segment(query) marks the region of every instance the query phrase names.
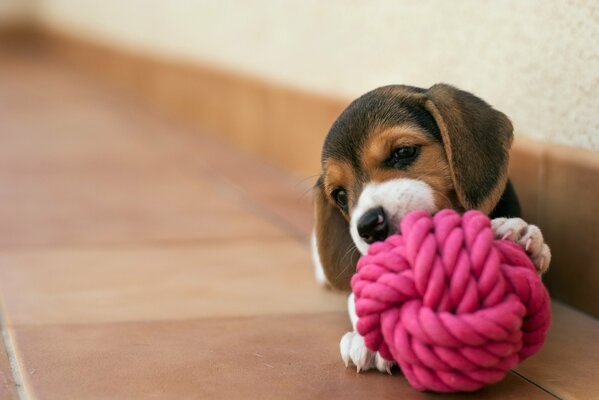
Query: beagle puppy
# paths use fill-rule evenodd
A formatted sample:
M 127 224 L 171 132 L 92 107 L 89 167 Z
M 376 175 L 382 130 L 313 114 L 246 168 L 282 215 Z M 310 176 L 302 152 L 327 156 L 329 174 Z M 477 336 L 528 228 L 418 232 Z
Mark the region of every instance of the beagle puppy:
M 547 269 L 551 256 L 539 228 L 520 219 L 520 208 L 516 194 L 507 176 L 509 152 L 513 137 L 513 126 L 508 118 L 474 95 L 445 84 L 437 84 L 428 89 L 399 85 L 381 87 L 365 94 L 351 103 L 333 124 L 324 142 L 321 160 L 321 173 L 314 188 L 315 214 L 315 227 L 312 239 L 312 253 L 318 281 L 337 289 L 350 290 L 350 280 L 355 271 L 359 256 L 366 253 L 371 244 L 397 232 L 401 218 L 408 212 L 418 209 L 432 213 L 443 208 L 452 208 L 457 210 L 478 209 L 493 217 L 492 226 L 496 237 L 514 240 L 527 250 L 541 274 Z M 353 295 L 349 296 L 348 307 L 354 330 L 344 335 L 340 343 L 341 355 L 346 364 L 354 364 L 358 370 L 376 369 L 389 372 L 393 364 L 366 349 L 363 339 L 355 331 L 356 319 Z

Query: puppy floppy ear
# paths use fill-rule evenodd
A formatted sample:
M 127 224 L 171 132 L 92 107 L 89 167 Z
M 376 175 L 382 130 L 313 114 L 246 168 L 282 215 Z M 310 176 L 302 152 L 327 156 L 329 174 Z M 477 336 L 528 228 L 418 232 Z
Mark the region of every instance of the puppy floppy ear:
M 355 272 L 358 259 L 360 255 L 350 235 L 349 224 L 344 218 L 339 210 L 330 203 L 327 198 L 322 187 L 320 179 L 314 189 L 315 215 L 315 227 L 316 245 L 321 264 L 325 275 L 329 284 L 336 289 L 346 290 L 350 290 L 350 281 L 352 276 Z
M 450 173 L 458 199 L 465 209 L 478 209 L 486 213 L 491 212 L 501 197 L 507 182 L 508 153 L 513 137 L 513 128 L 509 119 L 502 113 L 494 109 L 481 99 L 469 93 L 445 84 L 438 84 L 431 87 L 425 94 L 426 98 L 424 106 L 432 115 L 438 125 L 450 168 Z

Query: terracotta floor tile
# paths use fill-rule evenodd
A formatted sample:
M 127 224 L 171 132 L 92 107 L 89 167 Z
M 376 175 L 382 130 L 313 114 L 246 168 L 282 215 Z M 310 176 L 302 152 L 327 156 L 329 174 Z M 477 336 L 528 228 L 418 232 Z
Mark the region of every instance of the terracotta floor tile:
M 182 170 L 191 175 L 229 188 L 237 194 L 244 203 L 296 235 L 303 240 L 307 241 L 312 230 L 313 224 L 312 196 L 311 189 L 317 177 L 299 178 L 253 156 L 233 148 L 206 135 L 202 135 L 188 128 L 167 120 L 161 120 L 160 125 L 154 122 L 154 128 L 149 127 L 145 128 L 147 145 L 160 149 L 163 157 L 168 157 L 171 165 L 176 165 Z M 165 135 L 160 133 L 165 130 L 178 131 L 178 135 Z M 137 124 L 144 126 L 147 120 L 138 120 Z
M 599 382 L 597 378 L 597 368 L 599 364 L 599 349 L 597 345 L 599 341 L 599 321 L 554 300 L 553 305 L 553 321 L 546 344 L 540 352 L 519 366 L 517 371 L 562 399 L 588 399 L 597 398 L 599 391 Z
M 80 323 L 86 322 L 192 318 L 214 316 L 238 316 L 264 314 L 283 314 L 346 310 L 346 296 L 320 288 L 314 280 L 310 258 L 306 248 L 289 239 L 258 241 L 252 240 L 206 243 L 199 245 L 179 245 L 155 247 L 119 247 L 61 250 L 49 250 L 0 253 L 0 288 L 9 322 L 13 324 Z
M 106 243 L 190 240 L 224 238 L 257 237 L 271 238 L 285 235 L 281 229 L 259 217 L 226 194 L 218 193 L 219 189 L 197 180 L 191 180 L 169 170 L 144 171 L 137 168 L 131 168 L 120 171 L 107 167 L 99 170 L 82 170 L 51 172 L 41 172 L 29 175 L 15 173 L 8 175 L 0 172 L 0 221 L 0 247 L 84 243 Z
M 411 389 L 401 375 L 390 376 L 377 373 L 356 374 L 355 370 L 345 368 L 338 354 L 338 339 L 349 327 L 344 312 L 304 316 L 261 317 L 237 319 L 208 319 L 196 321 L 50 326 L 38 327 L 20 326 L 15 329 L 17 348 L 24 371 L 37 371 L 25 376 L 27 390 L 41 400 L 72 398 L 101 399 L 161 398 L 166 399 L 362 399 L 439 399 L 438 395 L 424 394 Z M 474 395 L 462 396 L 443 396 L 444 399 L 543 399 L 551 397 L 541 390 L 514 375 L 508 375 L 507 379 Z
M 0 64 L 0 145 L 0 247 L 62 244 L 189 240 L 244 237 L 277 237 L 285 233 L 242 202 L 230 185 L 208 176 L 208 171 L 187 171 L 187 161 L 173 158 L 151 137 L 176 136 L 177 131 L 162 118 L 82 77 L 51 64 L 35 67 L 28 64 L 22 65 L 26 75 L 18 68 L 8 68 Z M 236 154 L 220 152 L 220 162 L 225 163 Z M 190 148 L 186 156 L 193 160 L 199 155 Z
M 42 59 L 37 63 L 17 60 L 12 63 L 0 62 L 0 106 L 0 184 L 4 210 L 0 217 L 7 221 L 0 233 L 0 244 L 42 243 L 51 244 L 59 240 L 69 242 L 105 242 L 108 235 L 117 240 L 134 234 L 104 215 L 108 213 L 137 216 L 134 210 L 143 198 L 148 209 L 156 196 L 173 198 L 176 193 L 195 207 L 202 208 L 212 193 L 206 193 L 218 185 L 221 197 L 233 197 L 243 207 L 306 241 L 312 227 L 312 213 L 310 187 L 315 178 L 301 181 L 239 151 L 235 150 L 155 112 L 142 104 L 123 97 L 94 81 L 49 59 Z M 147 233 L 161 231 L 161 223 L 184 220 L 188 225 L 198 221 L 194 213 L 179 204 L 174 208 L 182 212 L 172 214 L 156 199 L 158 209 L 151 209 L 147 221 L 139 220 L 141 230 Z M 89 214 L 98 216 L 98 238 L 73 225 L 82 224 L 90 227 Z M 66 216 L 71 216 L 63 230 L 56 229 L 56 224 L 64 222 Z M 187 232 L 184 226 L 181 235 L 196 237 L 198 232 Z M 163 215 L 162 221 L 153 226 L 152 218 L 159 219 Z M 103 224 L 109 225 L 108 231 L 102 234 Z M 40 213 L 46 220 L 35 220 Z
M 234 157 L 234 162 L 220 158 L 220 161 L 215 160 L 209 164 L 214 174 L 237 190 L 255 207 L 261 208 L 288 229 L 307 241 L 313 228 L 312 186 L 316 181 L 316 177 L 301 179 L 277 169 L 271 165 L 257 161 L 254 157 L 240 155 Z M 198 136 L 197 140 L 202 142 L 202 147 L 209 149 L 216 154 L 227 152 L 226 147 L 214 142 L 210 143 L 207 138 Z
M 2 144 L 0 150 L 2 166 L 40 164 L 51 167 L 56 163 L 66 166 L 76 163 L 92 164 L 102 161 L 108 163 L 113 160 L 140 161 L 152 162 L 160 158 L 160 154 L 146 147 L 144 143 L 144 133 L 136 128 L 134 118 L 137 109 L 134 104 L 128 103 L 117 95 L 99 92 L 82 95 L 68 91 L 69 85 L 62 86 L 66 89 L 59 101 L 41 88 L 20 86 L 12 88 L 0 79 L 3 89 L 0 95 L 0 110 L 2 133 L 0 140 Z M 75 79 L 71 86 L 81 84 Z M 31 91 L 38 89 L 38 92 L 28 93 L 27 88 Z
M 1 340 L 0 342 L 0 399 L 5 400 L 18 400 L 17 392 L 15 383 L 9 363 L 7 354 Z

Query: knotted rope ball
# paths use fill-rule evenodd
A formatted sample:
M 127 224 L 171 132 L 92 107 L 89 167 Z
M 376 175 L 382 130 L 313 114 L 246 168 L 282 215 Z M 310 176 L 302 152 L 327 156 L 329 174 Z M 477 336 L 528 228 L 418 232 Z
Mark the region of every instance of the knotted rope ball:
M 401 233 L 371 245 L 368 254 L 360 259 L 352 284 L 358 318 L 357 329 L 370 350 L 379 352 L 384 359 L 397 361 L 410 384 L 416 389 L 443 392 L 472 391 L 502 379 L 510 369 L 539 350 L 544 342 L 551 318 L 549 296 L 528 256 L 518 244 L 505 240 L 494 240 L 490 219 L 479 211 L 468 211 L 463 216 L 452 210 L 442 210 L 433 216 L 421 211 L 412 212 L 403 218 L 400 225 Z

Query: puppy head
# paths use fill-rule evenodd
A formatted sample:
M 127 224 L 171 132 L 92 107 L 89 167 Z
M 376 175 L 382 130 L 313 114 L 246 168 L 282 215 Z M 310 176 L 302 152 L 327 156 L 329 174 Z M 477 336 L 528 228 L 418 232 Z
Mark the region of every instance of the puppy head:
M 383 239 L 397 231 L 400 219 L 408 212 L 418 209 L 433 212 L 441 208 L 476 209 L 489 213 L 497 203 L 506 185 L 508 152 L 512 137 L 512 126 L 507 117 L 473 95 L 441 83 L 427 90 L 408 86 L 389 86 L 380 88 L 366 94 L 351 103 L 332 126 L 325 140 L 321 161 L 321 174 L 315 187 L 316 241 L 319 258 L 328 281 L 334 287 L 347 290 L 360 252 L 365 253 L 372 242 Z

